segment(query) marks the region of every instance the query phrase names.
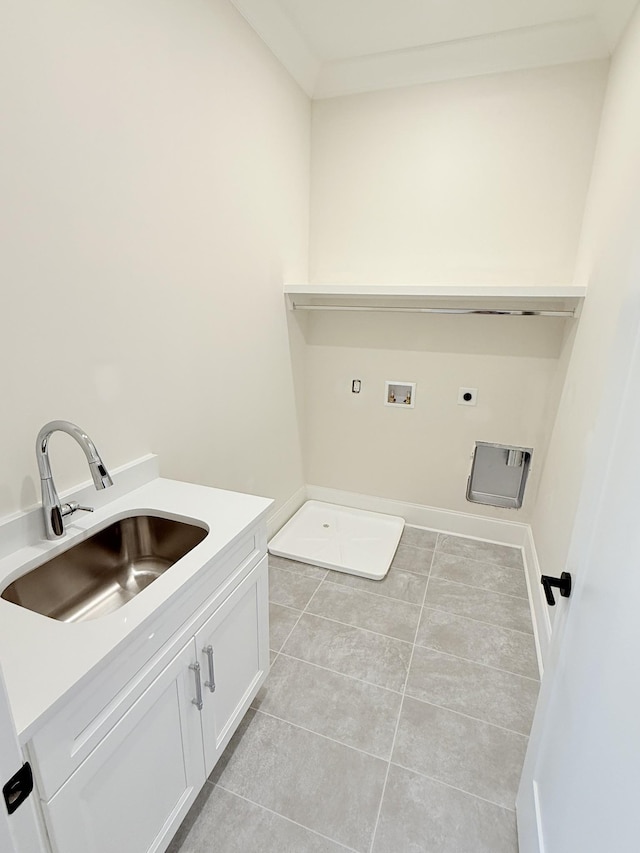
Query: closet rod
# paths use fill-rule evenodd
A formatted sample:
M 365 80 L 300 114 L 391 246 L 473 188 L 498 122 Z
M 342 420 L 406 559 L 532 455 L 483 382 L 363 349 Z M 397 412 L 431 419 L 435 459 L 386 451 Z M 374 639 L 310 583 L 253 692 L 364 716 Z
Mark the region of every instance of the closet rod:
M 341 305 L 308 305 L 292 302 L 293 310 L 354 311 L 409 313 L 413 313 L 465 315 L 475 314 L 480 315 L 534 316 L 567 318 L 576 316 L 574 311 L 522 310 L 517 309 L 443 308 L 401 307 L 390 306 L 386 307 Z

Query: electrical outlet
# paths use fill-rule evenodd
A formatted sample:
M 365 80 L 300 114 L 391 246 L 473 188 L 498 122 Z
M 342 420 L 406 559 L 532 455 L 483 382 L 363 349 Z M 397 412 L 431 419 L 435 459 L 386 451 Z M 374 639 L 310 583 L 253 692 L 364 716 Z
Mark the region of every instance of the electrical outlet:
M 477 403 L 478 389 L 474 388 L 464 388 L 460 387 L 458 393 L 458 397 L 457 402 L 459 405 L 476 406 Z

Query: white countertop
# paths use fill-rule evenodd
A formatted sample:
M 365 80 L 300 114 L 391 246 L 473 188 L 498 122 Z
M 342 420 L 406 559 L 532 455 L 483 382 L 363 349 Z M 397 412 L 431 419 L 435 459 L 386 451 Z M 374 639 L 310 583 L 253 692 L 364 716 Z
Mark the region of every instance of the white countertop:
M 269 499 L 158 478 L 103 505 L 91 514 L 77 514 L 68 522 L 65 537 L 53 543 L 42 538 L 0 559 L 0 589 L 4 589 L 12 580 L 85 538 L 111 518 L 147 512 L 187 520 L 192 519 L 205 525 L 209 531 L 205 539 L 127 604 L 113 613 L 93 620 L 76 623 L 65 623 L 46 617 L 0 599 L 0 659 L 17 731 L 23 743 L 45 712 L 149 618 L 160 613 L 167 604 L 207 563 L 241 535 L 245 528 L 263 517 L 273 502 Z

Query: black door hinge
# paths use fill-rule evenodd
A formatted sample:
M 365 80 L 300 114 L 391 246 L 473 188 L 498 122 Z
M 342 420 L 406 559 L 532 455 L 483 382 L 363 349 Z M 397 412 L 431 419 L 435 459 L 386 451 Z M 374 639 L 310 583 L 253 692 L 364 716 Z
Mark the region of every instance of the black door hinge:
M 33 774 L 29 763 L 27 761 L 8 781 L 2 788 L 4 799 L 8 813 L 12 814 L 24 801 L 31 793 L 33 789 Z

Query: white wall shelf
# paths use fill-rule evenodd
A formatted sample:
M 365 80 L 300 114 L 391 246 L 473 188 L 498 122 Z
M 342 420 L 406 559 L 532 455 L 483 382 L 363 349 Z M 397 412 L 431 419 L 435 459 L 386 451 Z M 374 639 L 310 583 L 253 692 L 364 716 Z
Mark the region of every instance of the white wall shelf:
M 290 284 L 283 287 L 290 310 L 324 310 L 394 312 L 403 313 L 513 315 L 520 316 L 545 316 L 565 318 L 578 317 L 587 288 L 576 286 L 399 285 L 386 285 Z

